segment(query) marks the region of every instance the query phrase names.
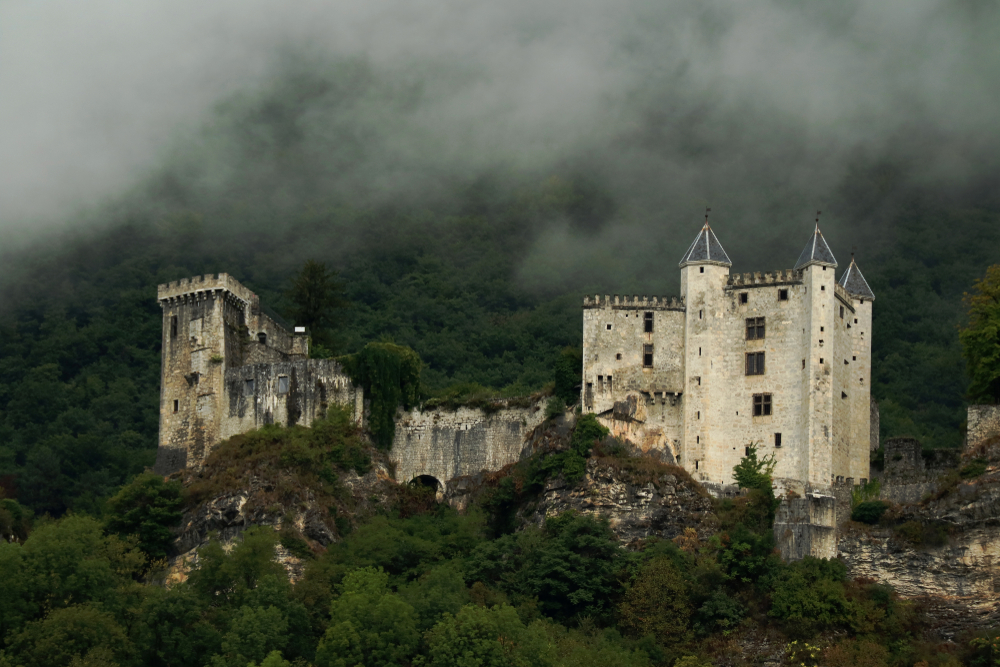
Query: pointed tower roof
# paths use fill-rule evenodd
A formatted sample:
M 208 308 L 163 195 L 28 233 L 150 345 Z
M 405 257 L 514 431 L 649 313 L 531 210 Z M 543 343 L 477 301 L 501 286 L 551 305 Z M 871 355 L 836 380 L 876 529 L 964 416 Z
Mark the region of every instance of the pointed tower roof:
M 874 295 L 865 279 L 858 268 L 852 255 L 851 263 L 848 268 L 837 283 L 853 296 L 874 300 Z
M 825 240 L 819 228 L 817 222 L 814 234 L 807 243 L 794 267 L 795 271 L 812 264 L 828 265 L 834 267 L 838 265 L 836 260 L 833 254 Z
M 681 268 L 689 264 L 719 264 L 731 267 L 731 262 L 708 223 L 706 222 L 685 254 L 679 264 Z

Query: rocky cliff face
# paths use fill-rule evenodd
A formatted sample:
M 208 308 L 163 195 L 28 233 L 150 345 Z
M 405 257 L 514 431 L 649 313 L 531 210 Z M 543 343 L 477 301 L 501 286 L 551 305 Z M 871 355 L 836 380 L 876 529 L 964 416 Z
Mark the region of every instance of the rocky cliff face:
M 278 485 L 275 480 L 251 476 L 240 488 L 232 489 L 201 503 L 185 512 L 174 543 L 175 556 L 168 561 L 167 584 L 183 581 L 198 562 L 198 549 L 214 538 L 226 545 L 232 544 L 244 531 L 254 526 L 268 526 L 301 539 L 310 549 L 317 550 L 339 540 L 336 518 L 327 507 L 321 507 L 311 489 L 303 488 L 291 496 L 276 493 Z M 350 496 L 350 503 L 355 516 L 370 515 L 389 500 L 394 485 L 383 466 L 377 466 L 363 477 L 351 472 L 344 473 L 340 480 Z M 301 575 L 304 561 L 280 544 L 277 548 L 278 561 L 286 567 L 293 582 Z M 354 517 L 340 517 L 348 521 Z
M 945 477 L 940 497 L 896 508 L 889 517 L 888 526 L 871 527 L 850 523 L 842 525 L 838 548 L 839 556 L 847 565 L 852 576 L 870 578 L 893 586 L 902 596 L 922 600 L 943 639 L 953 639 L 964 630 L 1000 625 L 1000 511 L 1000 453 L 987 447 L 964 455 L 960 466 L 967 466 L 978 460 L 987 470 L 973 479 L 960 482 L 957 471 L 952 471 L 950 483 Z
M 571 486 L 561 477 L 549 480 L 540 500 L 527 520 L 541 524 L 546 518 L 570 511 L 602 516 L 608 519 L 612 529 L 624 545 L 628 545 L 652 536 L 669 539 L 682 535 L 687 528 L 694 528 L 700 539 L 707 539 L 714 532 L 711 523 L 712 502 L 704 490 L 681 469 L 652 459 L 634 459 L 641 467 L 630 467 L 621 460 L 608 457 L 595 457 L 588 460 L 584 480 Z

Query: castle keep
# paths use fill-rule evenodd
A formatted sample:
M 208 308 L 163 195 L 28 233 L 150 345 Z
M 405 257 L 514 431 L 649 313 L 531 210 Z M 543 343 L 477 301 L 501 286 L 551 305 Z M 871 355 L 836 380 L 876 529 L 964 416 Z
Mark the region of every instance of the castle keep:
M 681 297 L 672 299 L 608 296 L 583 299 L 583 377 L 581 399 L 584 411 L 594 413 L 618 436 L 626 437 L 646 450 L 660 450 L 705 484 L 731 485 L 733 471 L 751 443 L 776 458 L 775 480 L 779 489 L 807 493 L 868 477 L 872 414 L 870 399 L 872 292 L 853 260 L 838 282 L 835 278 L 837 262 L 817 225 L 793 269 L 767 273 L 730 275 L 731 262 L 707 221 L 681 260 Z
M 272 423 L 308 425 L 325 414 L 330 403 L 351 405 L 357 422 L 363 417 L 363 391 L 354 387 L 338 363 L 331 360 L 308 359 L 308 339 L 303 331 L 292 335 L 261 311 L 258 296 L 225 273 L 185 279 L 158 286 L 158 298 L 163 314 L 159 445 L 154 470 L 164 475 L 189 467 L 199 467 L 214 445 L 227 438 Z

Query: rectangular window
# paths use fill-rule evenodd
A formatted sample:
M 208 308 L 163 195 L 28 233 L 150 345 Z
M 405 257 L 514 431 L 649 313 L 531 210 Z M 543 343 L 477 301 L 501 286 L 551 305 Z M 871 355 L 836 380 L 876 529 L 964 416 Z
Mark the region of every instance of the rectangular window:
M 289 389 L 289 378 L 286 376 L 279 376 L 278 381 L 278 395 L 288 393 Z
M 839 308 L 839 315 L 841 319 L 844 319 L 844 308 L 845 307 L 841 306 Z
M 253 396 L 255 389 L 255 381 L 252 379 L 247 379 L 244 383 L 244 396 Z
M 747 304 L 748 302 L 748 293 L 744 292 L 739 294 L 739 303 L 742 304 Z
M 606 329 L 607 331 L 611 331 L 612 330 L 612 326 L 609 322 L 607 325 L 606 323 Z
M 778 297 L 779 301 L 787 301 L 788 299 L 788 290 L 786 289 L 779 289 L 778 293 Z
M 644 315 L 644 333 L 653 333 L 653 312 L 646 312 Z
M 653 367 L 653 345 L 647 345 L 649 344 L 643 346 L 643 367 Z
M 749 456 L 750 454 L 750 448 L 751 447 L 747 446 L 745 448 L 745 456 Z
M 771 394 L 755 394 L 753 397 L 753 416 L 770 416 L 772 413 L 772 399 Z
M 616 356 L 616 360 L 621 360 L 622 357 L 621 353 L 617 353 Z
M 171 333 L 171 338 L 176 338 L 178 334 L 178 320 L 177 316 L 172 316 L 170 329 Z
M 775 445 L 776 448 L 780 448 L 782 440 L 781 433 L 776 432 L 774 435 L 774 439 Z
M 607 385 L 609 390 L 611 390 L 613 386 L 612 381 L 612 376 L 608 374 L 607 379 Z
M 746 326 L 746 339 L 749 340 L 765 339 L 765 317 L 758 317 L 756 318 L 748 318 L 745 320 Z
M 765 371 L 765 353 L 763 352 L 746 353 L 746 364 L 745 375 L 763 375 Z
M 176 413 L 179 411 L 179 400 L 174 399 L 173 404 L 173 412 Z

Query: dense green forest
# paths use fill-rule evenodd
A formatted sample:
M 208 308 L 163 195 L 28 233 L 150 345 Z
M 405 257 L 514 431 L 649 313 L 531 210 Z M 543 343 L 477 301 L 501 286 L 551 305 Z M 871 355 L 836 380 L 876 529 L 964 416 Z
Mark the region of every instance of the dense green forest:
M 682 469 L 649 458 L 630 458 L 592 415 L 579 418 L 565 446 L 525 459 L 482 488 L 469 510 L 461 514 L 435 500 L 433 488 L 386 484 L 384 502 L 366 511 L 339 480 L 350 471 L 368 472 L 372 465 L 364 440 L 345 412 L 311 428 L 270 426 L 220 444 L 206 463 L 206 470 L 184 486 L 149 473 L 139 476 L 109 500 L 103 520 L 80 513 L 32 524 L 15 501 L 0 501 L 0 531 L 16 539 L 0 542 L 0 661 L 4 667 L 257 666 L 536 666 L 708 667 L 774 657 L 786 664 L 835 667 L 907 667 L 916 663 L 930 667 L 989 664 L 992 634 L 963 635 L 955 645 L 925 640 L 928 622 L 919 603 L 900 599 L 890 587 L 863 580 L 848 580 L 843 563 L 811 558 L 785 565 L 775 552 L 772 525 L 775 507 L 768 462 L 752 449 L 733 473 L 748 495 L 712 502 L 709 539 L 691 527 L 672 540 L 650 538 L 625 550 L 606 521 L 568 512 L 528 526 L 518 513 L 536 502 L 547 481 L 559 475 L 575 485 L 577 464 L 592 456 L 633 483 L 664 479 L 698 489 Z M 162 567 L 182 511 L 261 476 L 284 481 L 277 497 L 329 504 L 340 539 L 324 549 L 304 541 L 289 513 L 280 532 L 269 526 L 250 528 L 226 548 L 214 540 L 198 549 L 198 558 L 184 580 L 162 587 Z M 277 544 L 306 564 L 294 584 L 276 557 Z M 743 646 L 757 646 L 761 655 L 744 654 Z M 297 501 L 284 504 L 288 513 L 304 505 Z

